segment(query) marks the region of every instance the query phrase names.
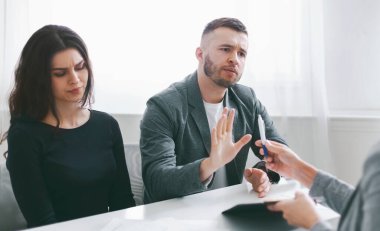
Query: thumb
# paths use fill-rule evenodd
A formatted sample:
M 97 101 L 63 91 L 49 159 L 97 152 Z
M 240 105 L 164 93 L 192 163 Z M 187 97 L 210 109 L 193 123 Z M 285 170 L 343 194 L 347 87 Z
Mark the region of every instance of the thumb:
M 282 209 L 281 202 L 276 202 L 278 203 L 273 203 L 272 205 L 272 203 L 268 205 L 267 206 L 268 210 L 276 212 L 278 212 L 282 211 Z
M 247 134 L 243 136 L 240 140 L 235 143 L 235 147 L 239 150 L 251 140 L 252 136 L 249 134 Z
M 252 169 L 245 169 L 244 174 L 245 177 L 250 177 L 252 174 Z
M 286 146 L 282 144 L 275 142 L 276 141 L 267 140 L 267 141 L 265 145 L 269 152 L 274 154 L 278 154 L 282 152 Z

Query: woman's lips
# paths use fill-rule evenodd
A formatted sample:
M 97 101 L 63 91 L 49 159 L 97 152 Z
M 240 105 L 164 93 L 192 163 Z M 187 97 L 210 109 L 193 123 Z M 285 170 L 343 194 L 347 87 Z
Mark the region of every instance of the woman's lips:
M 81 92 L 80 91 L 82 87 L 77 87 L 79 88 L 75 88 L 68 91 L 69 92 L 73 94 L 77 94 Z

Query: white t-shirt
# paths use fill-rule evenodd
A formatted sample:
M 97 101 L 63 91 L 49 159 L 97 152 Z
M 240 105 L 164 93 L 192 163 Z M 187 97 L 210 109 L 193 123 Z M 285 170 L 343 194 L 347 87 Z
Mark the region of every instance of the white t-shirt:
M 214 128 L 216 125 L 222 114 L 223 110 L 223 101 L 219 103 L 215 104 L 209 103 L 203 101 L 205 108 L 209 126 L 210 131 L 210 135 L 213 127 Z M 226 174 L 226 170 L 225 166 L 223 166 L 215 172 L 213 183 L 208 189 L 209 190 L 220 188 L 228 186 Z M 212 178 L 211 176 L 205 183 L 207 185 L 211 182 Z

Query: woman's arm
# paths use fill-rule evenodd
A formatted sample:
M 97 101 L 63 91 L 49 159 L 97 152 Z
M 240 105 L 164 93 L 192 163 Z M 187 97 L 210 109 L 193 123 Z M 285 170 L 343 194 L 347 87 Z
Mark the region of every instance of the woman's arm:
M 19 206 L 28 224 L 28 227 L 32 227 L 44 225 L 57 222 L 54 210 L 47 191 L 41 167 L 41 143 L 26 130 L 25 129 L 11 128 L 9 132 L 8 141 L 8 150 L 7 167 L 9 171 L 13 190 Z
M 117 168 L 117 175 L 111 190 L 110 197 L 110 202 L 109 206 L 111 211 L 122 209 L 134 206 L 136 205 L 132 195 L 130 180 L 125 157 L 124 147 L 121 132 L 118 124 L 116 120 L 112 121 L 113 146 L 113 152 Z

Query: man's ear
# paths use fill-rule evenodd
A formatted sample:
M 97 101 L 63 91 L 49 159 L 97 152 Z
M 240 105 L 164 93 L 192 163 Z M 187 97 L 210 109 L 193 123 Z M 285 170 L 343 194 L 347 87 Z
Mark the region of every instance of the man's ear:
M 200 63 L 201 61 L 202 63 L 203 57 L 203 51 L 199 46 L 196 50 L 195 55 L 196 53 L 196 57 Z

